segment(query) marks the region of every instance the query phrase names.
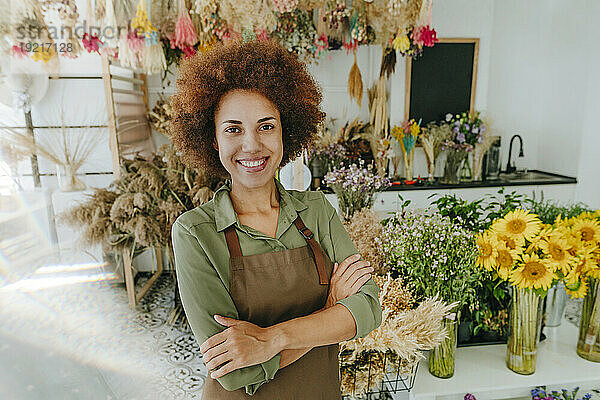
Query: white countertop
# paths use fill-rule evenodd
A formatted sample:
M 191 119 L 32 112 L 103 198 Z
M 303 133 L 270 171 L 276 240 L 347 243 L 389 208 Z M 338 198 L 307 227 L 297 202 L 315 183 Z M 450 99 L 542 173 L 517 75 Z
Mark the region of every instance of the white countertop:
M 583 395 L 588 390 L 600 388 L 600 363 L 593 363 L 579 357 L 575 351 L 578 332 L 578 328 L 563 318 L 562 324 L 556 328 L 543 328 L 547 338 L 539 344 L 536 372 L 528 376 L 519 375 L 508 369 L 505 364 L 506 344 L 457 348 L 455 374 L 451 379 L 436 378 L 429 373 L 427 359 L 421 361 L 410 397 L 415 400 L 446 400 L 463 399 L 466 393 L 474 394 L 478 400 L 528 397 L 531 389 L 539 385 L 546 385 L 552 389 L 581 387 L 579 394 Z

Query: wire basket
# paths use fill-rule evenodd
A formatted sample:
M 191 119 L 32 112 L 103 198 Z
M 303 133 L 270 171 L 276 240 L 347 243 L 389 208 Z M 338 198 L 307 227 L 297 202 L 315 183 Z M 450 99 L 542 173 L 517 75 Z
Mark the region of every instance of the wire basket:
M 368 400 L 391 399 L 390 393 L 410 391 L 413 387 L 418 367 L 418 361 L 410 363 L 401 359 L 393 352 L 384 353 L 376 351 L 364 352 L 357 356 L 353 355 L 351 351 L 345 351 L 340 354 L 341 387 L 343 395 L 341 400 Z

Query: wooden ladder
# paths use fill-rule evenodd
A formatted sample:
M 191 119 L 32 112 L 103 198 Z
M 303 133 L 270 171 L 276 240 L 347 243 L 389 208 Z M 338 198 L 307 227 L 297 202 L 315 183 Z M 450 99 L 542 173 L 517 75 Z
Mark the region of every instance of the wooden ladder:
M 138 154 L 148 159 L 156 150 L 147 116 L 148 108 L 148 94 L 145 74 L 121 66 L 102 55 L 102 76 L 104 84 L 108 119 L 109 141 L 112 156 L 113 172 L 117 180 L 121 177 L 121 160 Z M 124 275 L 129 304 L 131 308 L 135 308 L 163 272 L 162 249 L 156 246 L 154 249 L 157 261 L 157 270 L 136 294 L 132 262 L 132 258 L 129 251 L 125 250 L 121 252 L 123 261 Z

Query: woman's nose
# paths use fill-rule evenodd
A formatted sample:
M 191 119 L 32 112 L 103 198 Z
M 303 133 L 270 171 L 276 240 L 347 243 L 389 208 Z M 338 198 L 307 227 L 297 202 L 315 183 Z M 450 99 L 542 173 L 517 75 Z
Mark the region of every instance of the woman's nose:
M 257 132 L 247 131 L 243 136 L 242 151 L 250 153 L 255 152 L 261 149 L 262 144 L 259 136 Z

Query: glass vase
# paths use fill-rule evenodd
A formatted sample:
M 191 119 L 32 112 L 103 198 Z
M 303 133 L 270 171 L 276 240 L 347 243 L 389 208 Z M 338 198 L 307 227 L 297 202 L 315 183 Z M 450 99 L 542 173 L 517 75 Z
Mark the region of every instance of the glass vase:
M 429 356 L 429 372 L 434 376 L 441 378 L 449 378 L 454 375 L 455 365 L 455 357 L 457 345 L 458 323 L 459 318 L 454 314 L 443 319 L 442 324 L 447 333 L 447 337 L 435 348 L 430 351 Z
M 413 176 L 414 154 L 414 149 L 407 153 L 404 153 L 404 162 L 405 166 L 404 173 L 404 177 L 406 181 L 411 181 L 413 180 Z
M 518 374 L 529 375 L 535 373 L 537 350 L 541 328 L 542 309 L 543 303 L 541 296 L 530 290 L 511 286 L 512 290 L 512 296 L 510 305 L 506 362 L 507 367 Z
M 60 190 L 64 192 L 79 191 L 86 189 L 86 185 L 76 176 L 76 171 L 72 165 L 64 165 L 56 164 L 58 186 Z
M 473 174 L 471 166 L 470 158 L 467 154 L 464 158 L 460 168 L 459 175 L 459 181 L 462 182 L 471 182 L 473 179 Z
M 444 168 L 444 173 L 442 178 L 441 183 L 446 184 L 459 184 L 459 170 L 464 159 L 467 155 L 467 152 L 464 150 L 457 150 L 451 148 L 447 150 L 447 155 L 446 162 Z
M 589 278 L 588 282 L 589 286 L 588 291 L 584 299 L 583 304 L 579 329 L 579 336 L 576 351 L 579 356 L 589 361 L 596 362 L 600 362 L 600 280 L 596 278 Z
M 482 176 L 483 158 L 487 151 L 482 150 L 481 146 L 477 144 L 474 148 L 472 155 L 472 181 L 481 181 L 483 177 Z

